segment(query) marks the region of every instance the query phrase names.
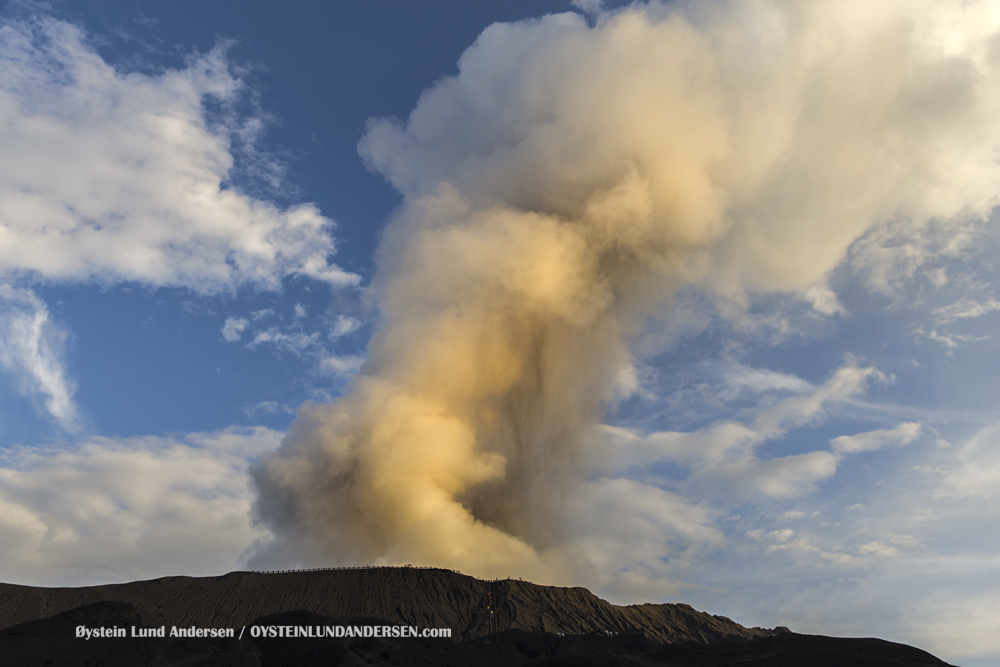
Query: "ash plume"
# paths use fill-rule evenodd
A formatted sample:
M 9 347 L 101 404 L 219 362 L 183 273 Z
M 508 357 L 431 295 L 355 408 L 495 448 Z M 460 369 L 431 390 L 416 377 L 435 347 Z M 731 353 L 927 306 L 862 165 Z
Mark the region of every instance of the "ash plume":
M 859 238 L 882 239 L 879 250 L 918 247 L 932 226 L 960 239 L 974 232 L 996 206 L 1000 171 L 1000 13 L 993 2 L 734 1 L 641 4 L 587 18 L 571 13 L 488 27 L 459 59 L 459 71 L 426 90 L 406 122 L 372 119 L 358 149 L 365 161 L 403 193 L 404 203 L 385 231 L 372 288 L 384 318 L 349 392 L 334 403 L 302 406 L 279 451 L 253 468 L 257 514 L 276 536 L 256 557 L 324 564 L 368 562 L 430 564 L 482 575 L 515 575 L 553 583 L 571 582 L 587 557 L 570 546 L 593 453 L 613 457 L 596 429 L 608 407 L 627 390 L 630 344 L 680 287 L 691 284 L 738 301 L 741 293 L 770 291 L 824 296 L 819 312 L 838 312 L 824 279 Z M 873 252 L 850 258 L 857 271 L 883 256 Z

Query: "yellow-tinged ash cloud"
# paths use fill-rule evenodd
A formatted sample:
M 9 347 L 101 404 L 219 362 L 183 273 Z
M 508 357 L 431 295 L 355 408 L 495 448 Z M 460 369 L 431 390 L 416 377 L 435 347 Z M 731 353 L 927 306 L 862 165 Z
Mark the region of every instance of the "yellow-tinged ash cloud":
M 843 311 L 823 281 L 857 239 L 873 238 L 850 259 L 875 289 L 921 264 L 931 232 L 945 234 L 957 253 L 998 202 L 1000 187 L 1000 11 L 993 2 L 731 1 L 636 5 L 587 20 L 571 13 L 488 27 L 459 60 L 459 72 L 426 90 L 407 121 L 372 119 L 359 147 L 363 159 L 404 194 L 404 203 L 383 237 L 373 289 L 385 319 L 348 394 L 331 404 L 303 406 L 278 452 L 254 468 L 258 514 L 276 536 L 257 556 L 318 564 L 373 562 L 439 565 L 481 575 L 513 575 L 566 584 L 592 565 L 574 537 L 596 534 L 584 515 L 588 491 L 621 487 L 595 478 L 587 456 L 610 445 L 598 428 L 637 335 L 680 286 L 695 284 L 730 298 L 749 291 L 796 292 L 829 316 Z M 665 506 L 679 506 L 677 498 L 657 489 Z

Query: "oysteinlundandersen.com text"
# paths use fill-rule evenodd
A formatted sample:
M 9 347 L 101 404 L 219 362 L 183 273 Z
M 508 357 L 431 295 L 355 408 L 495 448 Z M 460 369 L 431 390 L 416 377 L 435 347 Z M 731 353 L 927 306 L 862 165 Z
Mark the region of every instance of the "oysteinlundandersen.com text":
M 253 625 L 250 629 L 251 636 L 257 638 L 275 638 L 279 637 L 300 638 L 354 637 L 377 638 L 450 638 L 452 634 L 450 628 L 425 628 L 421 630 L 413 626 L 388 625 L 380 626 L 365 625 L 361 626 L 307 626 L 279 625 L 259 626 Z

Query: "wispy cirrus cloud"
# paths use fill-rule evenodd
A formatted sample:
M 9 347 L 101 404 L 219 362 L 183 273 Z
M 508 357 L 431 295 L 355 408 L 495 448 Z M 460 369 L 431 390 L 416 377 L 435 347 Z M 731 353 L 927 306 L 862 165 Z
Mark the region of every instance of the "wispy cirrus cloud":
M 955 303 L 935 309 L 932 313 L 932 317 L 941 324 L 947 324 L 962 319 L 973 319 L 1000 310 L 1000 302 L 989 296 L 981 301 L 969 296 L 964 296 Z
M 50 416 L 66 431 L 77 431 L 81 425 L 81 418 L 73 397 L 77 385 L 68 375 L 65 362 L 65 347 L 69 333 L 60 323 L 56 322 L 45 304 L 33 291 L 0 284 L 0 366 L 13 380 L 18 391 L 29 400 L 39 400 Z

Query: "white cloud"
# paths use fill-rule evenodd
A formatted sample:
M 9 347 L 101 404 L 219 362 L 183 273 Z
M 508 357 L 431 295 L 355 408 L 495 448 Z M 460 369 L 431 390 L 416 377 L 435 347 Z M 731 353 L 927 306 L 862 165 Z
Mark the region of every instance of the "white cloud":
M 874 367 L 861 367 L 852 363 L 837 370 L 828 381 L 814 391 L 787 398 L 761 411 L 752 424 L 753 428 L 764 437 L 773 438 L 786 432 L 791 428 L 804 425 L 823 417 L 826 404 L 841 401 L 864 391 L 870 381 L 888 383 L 894 380 Z
M 693 432 L 657 432 L 644 436 L 624 427 L 603 426 L 598 429 L 596 442 L 588 448 L 594 469 L 629 474 L 650 464 L 671 463 L 687 467 L 687 472 L 676 472 L 663 481 L 704 502 L 737 503 L 799 498 L 812 493 L 819 483 L 833 477 L 844 454 L 875 450 L 891 444 L 901 446 L 911 442 L 922 434 L 922 424 L 915 422 L 904 423 L 895 428 L 835 438 L 832 442 L 833 451 L 819 451 L 762 459 L 755 454 L 763 443 L 786 436 L 789 431 L 815 422 L 824 416 L 828 406 L 845 401 L 865 390 L 871 381 L 888 382 L 891 378 L 872 367 L 862 367 L 852 364 L 837 370 L 826 383 L 757 410 L 755 416 L 747 422 L 723 421 Z M 800 385 L 779 377 L 781 386 L 802 389 Z M 601 446 L 602 441 L 610 444 L 611 455 Z M 803 517 L 800 510 L 786 515 Z M 758 373 L 757 379 L 774 380 Z M 811 544 L 806 538 L 798 546 Z
M 986 500 L 1000 496 L 1000 424 L 992 424 L 976 433 L 958 448 L 956 459 L 948 465 L 936 470 L 941 478 L 939 486 L 934 490 L 934 497 L 942 499 L 953 499 L 966 498 Z
M 695 473 L 690 479 L 691 484 L 697 487 L 711 486 L 715 495 L 724 490 L 725 495 L 739 497 L 751 500 L 758 500 L 764 497 L 775 498 L 789 498 L 802 496 L 812 491 L 817 483 L 830 477 L 837 471 L 837 458 L 825 450 L 764 460 L 752 459 L 714 466 Z
M 289 414 L 295 414 L 294 408 L 286 404 L 275 401 L 261 401 L 254 405 L 244 408 L 244 413 L 251 419 L 261 415 L 271 415 L 280 413 Z
M 224 325 L 221 331 L 224 339 L 228 342 L 238 342 L 241 336 L 248 323 L 247 319 L 241 318 L 228 317 L 225 321 Z
M 640 393 L 641 389 L 641 384 L 639 372 L 634 359 L 629 359 L 626 363 L 622 364 L 614 376 L 612 383 L 611 395 L 615 401 L 620 401 Z
M 807 535 L 798 534 L 788 529 L 781 529 L 762 535 L 750 535 L 758 539 L 771 542 L 766 548 L 765 553 L 787 552 L 801 558 L 810 556 L 818 551 L 814 539 Z
M 840 402 L 865 390 L 870 381 L 887 382 L 890 378 L 874 367 L 862 367 L 852 364 L 838 369 L 826 383 L 809 391 L 789 397 L 761 409 L 749 423 L 723 421 L 693 432 L 655 432 L 644 437 L 622 428 L 605 427 L 608 436 L 618 441 L 618 449 L 622 466 L 639 465 L 667 461 L 685 464 L 696 469 L 732 463 L 756 465 L 765 463 L 753 460 L 753 450 L 766 441 L 780 437 L 793 428 L 800 427 L 823 417 L 828 404 Z M 776 377 L 758 374 L 748 381 L 758 385 L 772 385 L 777 381 L 782 386 L 801 390 L 806 383 L 795 383 L 784 377 Z M 811 463 L 786 461 L 788 465 L 809 467 L 814 464 L 825 470 L 824 465 L 819 465 L 818 451 L 807 455 Z
M 605 11 L 603 4 L 603 0 L 571 0 L 570 5 L 588 14 L 600 14 Z
M 931 652 L 952 664 L 992 666 L 1000 654 L 1000 620 L 993 611 L 1000 600 L 1000 590 L 992 583 L 997 580 L 998 564 L 995 548 L 983 553 L 970 550 L 968 544 L 959 546 L 960 554 L 947 553 L 963 536 L 955 531 L 950 511 L 938 517 L 939 525 L 928 524 L 928 505 L 890 507 L 875 502 L 881 512 L 866 524 L 852 524 L 851 531 L 858 538 L 848 543 L 835 538 L 837 532 L 796 533 L 785 539 L 785 528 L 747 530 L 748 548 L 729 564 L 727 575 L 712 579 L 728 613 L 757 625 L 787 625 L 795 632 L 841 636 L 877 636 L 883 639 L 910 644 Z M 926 541 L 919 536 L 878 531 L 876 525 L 897 524 L 910 521 L 934 537 Z M 698 608 L 713 598 L 694 587 L 686 597 Z M 996 517 L 983 517 L 979 528 L 988 530 Z M 913 522 L 914 511 L 921 517 Z
M 4 451 L 0 457 L 0 542 L 5 546 L 0 578 L 38 585 L 78 585 L 175 575 L 212 575 L 236 568 L 244 551 L 265 533 L 251 525 L 249 514 L 251 499 L 246 472 L 248 461 L 277 447 L 282 434 L 262 427 L 247 429 L 234 427 L 220 431 L 167 438 L 149 436 L 119 439 L 95 437 L 71 448 L 20 447 Z
M 276 327 L 272 327 L 267 330 L 257 332 L 251 342 L 247 344 L 247 348 L 254 348 L 264 343 L 275 345 L 278 349 L 287 351 L 297 354 L 303 354 L 307 349 L 316 344 L 319 338 L 319 333 L 315 332 L 308 334 L 301 331 L 281 332 Z
M 832 565 L 838 567 L 871 567 L 877 559 L 899 558 L 921 546 L 921 540 L 909 535 L 886 533 L 879 535 L 879 539 L 854 547 L 845 547 L 838 545 L 822 545 L 826 540 L 821 536 L 785 528 L 768 531 L 762 528 L 745 532 L 746 537 L 764 547 L 764 553 L 769 554 L 784 552 L 794 555 L 800 564 L 816 566 Z
M 926 273 L 928 280 L 936 287 L 941 288 L 948 284 L 949 280 L 947 269 L 943 267 L 937 267 L 939 268 L 929 269 Z
M 1000 615 L 996 614 L 1000 606 L 1000 591 L 993 587 L 978 590 L 950 591 L 943 587 L 935 591 L 925 592 L 906 616 L 910 624 L 909 633 L 913 643 L 924 647 L 939 655 L 947 655 L 950 661 L 959 662 L 963 665 L 988 667 L 1000 663 Z M 996 569 L 983 573 L 986 577 L 998 575 Z
M 794 531 L 790 529 L 781 529 L 773 531 L 769 532 L 769 537 L 780 543 L 787 542 L 790 538 L 794 536 Z
M 829 541 L 828 537 L 785 528 L 768 531 L 762 528 L 745 532 L 746 537 L 762 546 L 766 555 L 781 552 L 793 555 L 798 563 L 807 567 L 817 567 L 832 566 L 840 568 L 856 568 L 871 567 L 880 559 L 899 558 L 912 553 L 922 545 L 922 541 L 912 536 L 889 533 L 882 533 L 879 538 L 858 546 L 845 547 L 837 544 L 823 544 Z
M 589 483 L 580 492 L 577 510 L 568 517 L 574 540 L 562 546 L 567 564 L 577 572 L 577 577 L 605 597 L 622 601 L 643 600 L 677 594 L 685 588 L 678 575 L 726 543 L 724 535 L 715 525 L 719 512 L 657 487 L 632 480 L 603 478 Z
M 342 356 L 330 355 L 322 358 L 320 362 L 320 371 L 334 376 L 347 377 L 352 376 L 357 373 L 366 360 L 365 356 L 357 355 L 344 355 Z
M 660 461 L 677 462 L 699 467 L 723 460 L 737 451 L 745 452 L 759 441 L 759 436 L 745 425 L 731 422 L 725 422 L 694 432 L 663 431 L 642 436 L 626 428 L 616 427 L 603 427 L 603 431 L 612 439 L 619 457 L 618 462 L 622 466 L 651 464 Z
M 46 410 L 65 431 L 76 431 L 80 426 L 80 417 L 73 399 L 76 384 L 67 377 L 64 358 L 64 348 L 68 333 L 63 327 L 54 321 L 47 307 L 32 291 L 0 284 L 0 367 L 14 378 L 18 391 L 27 398 L 41 397 Z
M 940 343 L 946 347 L 946 356 L 953 357 L 955 350 L 964 344 L 989 340 L 990 335 L 978 335 L 950 333 L 947 329 L 956 322 L 978 318 L 1000 310 L 1000 302 L 990 296 L 983 299 L 977 299 L 969 295 L 965 295 L 953 303 L 933 309 L 930 316 L 934 326 L 914 325 L 912 329 L 916 341 L 925 338 Z M 972 282 L 967 289 L 978 290 L 985 286 L 982 282 Z
M 872 480 L 865 475 L 845 477 L 842 484 L 825 484 L 820 497 L 770 501 L 773 512 L 740 511 L 743 517 L 733 517 L 734 541 L 745 535 L 734 550 L 725 549 L 713 555 L 714 568 L 708 575 L 689 574 L 687 581 L 708 586 L 689 589 L 686 600 L 703 609 L 709 602 L 754 625 L 787 625 L 797 632 L 852 636 L 874 636 L 918 646 L 954 664 L 993 665 L 1000 654 L 997 616 L 988 610 L 1000 600 L 997 521 L 1000 516 L 996 500 L 1000 486 L 1000 426 L 994 423 L 948 449 L 934 447 L 910 448 L 905 455 L 879 468 Z M 844 450 L 862 452 L 881 447 L 899 446 L 919 432 L 915 424 L 904 424 L 897 428 L 849 436 L 840 442 L 852 445 Z M 727 517 L 715 523 L 725 527 Z
M 329 232 L 333 224 L 309 204 L 283 209 L 239 191 L 227 182 L 234 163 L 231 142 L 246 127 L 228 116 L 208 118 L 204 109 L 208 100 L 230 106 L 244 94 L 244 84 L 231 74 L 222 48 L 189 59 L 187 67 L 154 75 L 118 72 L 95 51 L 77 27 L 48 17 L 27 21 L 7 21 L 0 30 L 0 272 L 44 280 L 109 283 L 133 280 L 147 285 L 185 287 L 200 293 L 230 291 L 246 284 L 274 290 L 285 275 L 302 275 L 337 285 L 357 284 L 358 278 L 327 262 L 335 247 Z
M 843 305 L 839 302 L 835 293 L 827 285 L 819 285 L 808 289 L 805 293 L 805 298 L 812 303 L 814 310 L 824 315 L 831 316 L 837 314 L 846 316 L 847 312 Z
M 342 315 L 338 315 L 332 329 L 331 334 L 335 337 L 343 336 L 356 330 L 360 327 L 361 322 L 358 318 Z
M 975 248 L 974 242 L 982 225 L 981 216 L 960 216 L 946 224 L 897 220 L 872 228 L 852 245 L 849 253 L 848 264 L 858 275 L 869 289 L 877 293 L 890 296 L 899 294 L 906 283 L 912 280 L 922 272 L 933 285 L 940 287 L 948 282 L 946 268 L 933 265 L 941 260 L 963 257 Z M 996 202 L 986 205 L 987 212 Z
M 962 343 L 976 342 L 989 340 L 991 336 L 977 336 L 961 334 L 952 334 L 940 333 L 935 329 L 927 332 L 917 327 L 914 331 L 918 338 L 924 336 L 931 340 L 943 344 L 948 350 L 948 356 L 952 355 L 954 349 L 958 348 Z
M 986 314 L 1000 310 L 1000 303 L 991 297 L 983 301 L 977 301 L 971 297 L 965 296 L 955 303 L 935 309 L 932 314 L 937 321 L 943 324 L 947 324 L 959 319 L 977 318 Z
M 730 400 L 745 392 L 760 394 L 772 391 L 786 391 L 796 393 L 804 393 L 813 388 L 809 383 L 796 376 L 767 369 L 759 369 L 737 364 L 725 367 L 724 374 L 723 390 L 720 396 L 726 400 Z
M 308 331 L 303 328 L 305 309 L 299 303 L 295 307 L 296 316 L 289 326 L 270 326 L 265 329 L 257 329 L 258 323 L 276 314 L 271 308 L 250 312 L 250 319 L 228 317 L 222 331 L 225 341 L 237 342 L 245 332 L 251 335 L 246 347 L 251 350 L 267 345 L 279 353 L 290 353 L 312 363 L 312 373 L 343 378 L 354 375 L 366 358 L 356 355 L 339 355 L 332 352 L 326 345 L 321 331 Z M 356 318 L 340 315 L 336 320 L 329 335 L 335 338 L 357 329 L 362 322 Z M 262 409 L 258 406 L 247 414 L 257 414 Z
M 276 401 L 262 401 L 251 407 L 245 410 L 246 414 L 251 418 L 260 414 L 274 414 L 278 412 L 280 408 L 280 404 Z
M 830 441 L 834 454 L 840 457 L 846 454 L 877 450 L 890 445 L 901 446 L 907 445 L 917 439 L 923 432 L 923 425 L 919 422 L 905 422 L 892 429 L 883 429 L 847 436 L 840 436 Z
M 899 549 L 894 546 L 878 541 L 873 541 L 858 548 L 857 553 L 861 556 L 888 557 L 896 558 L 900 555 Z

